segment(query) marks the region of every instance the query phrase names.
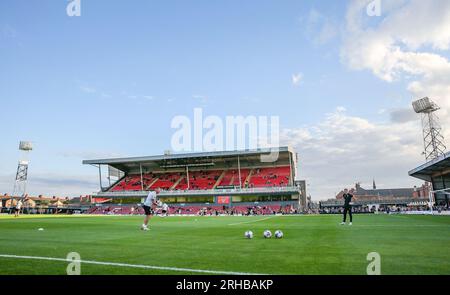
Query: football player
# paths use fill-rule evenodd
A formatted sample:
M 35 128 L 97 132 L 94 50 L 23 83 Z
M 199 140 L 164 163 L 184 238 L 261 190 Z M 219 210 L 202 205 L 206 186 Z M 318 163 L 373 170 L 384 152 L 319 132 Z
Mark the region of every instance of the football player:
M 148 223 L 151 217 L 154 213 L 154 211 L 158 203 L 157 194 L 160 192 L 158 188 L 156 191 L 150 191 L 143 204 L 143 208 L 145 213 L 144 223 L 142 224 L 141 229 L 147 231 L 149 230 L 148 225 Z

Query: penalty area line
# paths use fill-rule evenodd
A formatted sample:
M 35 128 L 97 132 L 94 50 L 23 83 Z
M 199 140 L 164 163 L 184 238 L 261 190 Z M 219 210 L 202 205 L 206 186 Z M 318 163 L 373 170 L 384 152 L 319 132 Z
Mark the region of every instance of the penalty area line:
M 87 260 L 74 260 L 62 258 L 54 257 L 30 256 L 16 255 L 4 254 L 0 254 L 0 258 L 22 259 L 35 260 L 52 261 L 56 261 L 70 263 L 78 263 L 98 265 L 135 268 L 146 269 L 161 270 L 166 271 L 189 272 L 198 273 L 213 274 L 236 275 L 266 275 L 264 274 L 253 273 L 228 271 L 212 270 L 194 269 L 173 267 L 157 266 L 147 265 L 131 264 L 111 262 L 106 262 Z
M 268 217 L 256 220 L 245 221 L 241 222 L 228 224 L 230 226 L 244 224 L 257 222 L 266 220 L 276 217 L 274 216 L 270 216 L 272 217 Z

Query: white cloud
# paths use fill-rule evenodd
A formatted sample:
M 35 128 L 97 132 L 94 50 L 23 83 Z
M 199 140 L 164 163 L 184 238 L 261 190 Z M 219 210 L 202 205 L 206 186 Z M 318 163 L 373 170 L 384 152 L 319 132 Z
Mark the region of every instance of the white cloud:
M 411 121 L 415 121 L 419 120 L 419 116 L 415 113 L 411 107 L 407 108 L 398 108 L 394 109 L 389 112 L 390 118 L 391 121 L 395 123 L 405 123 Z
M 282 130 L 280 140 L 281 144 L 288 144 L 294 147 L 300 156 L 299 171 L 300 178 L 306 178 L 307 182 L 311 184 L 311 193 L 314 200 L 332 198 L 334 194 L 344 187 L 354 185 L 358 180 L 370 186 L 373 176 L 381 186 L 387 187 L 412 186 L 421 182 L 408 177 L 407 172 L 422 161 L 421 150 L 421 137 L 419 121 L 411 121 L 400 124 L 377 124 L 360 117 L 348 115 L 343 107 L 338 107 L 334 112 L 327 114 L 322 122 L 317 124 L 299 128 L 287 129 Z
M 342 106 L 338 106 L 336 109 L 337 112 L 341 113 L 346 111 L 346 108 Z
M 351 68 L 357 70 L 369 70 L 377 77 L 388 82 L 399 80 L 410 81 L 407 88 L 414 100 L 427 96 L 434 100 L 441 108 L 439 113 L 446 137 L 450 139 L 450 61 L 442 54 L 450 49 L 450 1 L 444 0 L 402 0 L 382 1 L 382 14 L 379 18 L 367 16 L 365 8 L 370 0 L 360 1 L 356 0 L 351 2 L 347 10 L 346 21 L 346 27 L 341 54 L 342 61 Z M 374 19 L 377 20 L 374 26 Z
M 402 78 L 411 76 L 417 79 L 424 79 L 428 82 L 436 82 L 437 77 L 447 77 L 445 83 L 449 83 L 450 63 L 446 58 L 438 54 L 435 50 L 448 50 L 450 46 L 450 1 L 444 0 L 408 0 L 383 1 L 382 16 L 377 25 L 368 25 L 370 18 L 365 13 L 365 5 L 371 1 L 366 1 L 352 1 L 348 9 L 346 19 L 346 29 L 341 54 L 342 60 L 353 69 L 359 70 L 366 69 L 371 71 L 378 77 L 389 82 Z
M 299 86 L 303 80 L 303 74 L 301 73 L 296 73 L 298 74 L 293 74 L 291 80 L 292 78 L 292 84 L 295 86 Z
M 369 70 L 377 77 L 387 82 L 393 82 L 399 80 L 409 81 L 408 89 L 414 99 L 428 96 L 438 103 L 442 108 L 439 113 L 446 137 L 450 139 L 450 62 L 442 53 L 450 48 L 450 1 L 444 0 L 400 0 L 382 1 L 381 17 L 369 17 L 366 12 L 366 7 L 372 0 L 357 0 L 350 2 L 347 11 L 340 59 L 353 70 Z M 347 115 L 345 108 L 340 107 L 326 117 L 321 123 L 300 128 L 284 129 L 281 142 L 295 146 L 300 155 L 300 175 L 310 181 L 313 199 L 331 198 L 335 192 L 358 181 L 366 182 L 368 187 L 374 176 L 379 185 L 386 187 L 411 186 L 419 181 L 408 176 L 407 171 L 423 163 L 421 129 L 419 117 L 411 111 L 411 104 L 400 108 L 380 111 L 380 115 L 389 114 L 389 120 L 384 123 L 372 122 L 364 118 Z M 314 24 L 323 18 L 320 13 L 310 13 L 310 22 Z

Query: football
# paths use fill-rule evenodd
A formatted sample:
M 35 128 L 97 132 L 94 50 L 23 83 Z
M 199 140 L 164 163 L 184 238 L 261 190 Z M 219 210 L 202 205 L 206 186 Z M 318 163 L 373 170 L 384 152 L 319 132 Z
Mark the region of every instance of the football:
M 276 230 L 274 234 L 275 238 L 280 239 L 283 237 L 283 232 L 280 230 Z
M 272 236 L 272 234 L 270 230 L 265 230 L 263 234 L 264 234 L 264 238 L 271 238 Z
M 252 239 L 253 237 L 253 232 L 249 230 L 250 231 L 246 231 L 245 233 L 245 237 L 249 239 Z

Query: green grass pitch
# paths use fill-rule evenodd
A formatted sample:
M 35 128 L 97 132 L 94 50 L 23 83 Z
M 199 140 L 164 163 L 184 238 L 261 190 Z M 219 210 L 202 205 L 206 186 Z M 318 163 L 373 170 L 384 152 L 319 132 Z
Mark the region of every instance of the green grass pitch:
M 339 226 L 341 216 L 334 215 L 234 217 L 155 217 L 150 221 L 151 231 L 145 232 L 140 230 L 142 216 L 22 216 L 18 218 L 2 215 L 0 219 L 0 255 L 39 256 L 65 258 L 69 252 L 78 252 L 83 260 L 129 264 L 234 272 L 273 274 L 365 274 L 368 263 L 366 257 L 369 252 L 378 252 L 381 256 L 381 274 L 450 274 L 450 217 L 439 216 L 375 215 L 355 215 L 353 226 Z M 0 257 L 0 274 L 66 274 L 67 262 Z M 191 272 L 166 269 L 145 269 L 125 266 L 87 264 L 81 263 L 81 274 L 191 274 Z M 266 229 L 274 230 L 281 229 L 286 236 L 282 239 L 263 239 L 262 232 Z M 244 239 L 245 230 L 252 230 L 256 236 L 252 239 Z

